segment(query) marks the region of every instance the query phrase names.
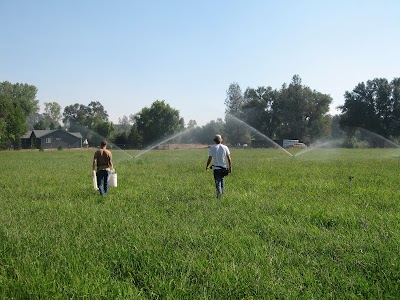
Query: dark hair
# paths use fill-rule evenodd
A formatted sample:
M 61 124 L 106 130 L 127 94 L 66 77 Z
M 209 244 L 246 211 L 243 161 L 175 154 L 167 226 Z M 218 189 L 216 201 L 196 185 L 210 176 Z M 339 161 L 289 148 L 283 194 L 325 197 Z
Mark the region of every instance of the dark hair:
M 101 140 L 101 147 L 103 147 L 107 145 L 107 143 L 104 139 L 102 142 Z

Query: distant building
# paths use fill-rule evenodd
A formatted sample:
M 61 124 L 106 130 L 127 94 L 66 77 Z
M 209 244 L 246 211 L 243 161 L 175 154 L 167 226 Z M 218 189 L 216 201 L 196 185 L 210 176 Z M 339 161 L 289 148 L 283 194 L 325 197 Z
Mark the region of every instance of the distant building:
M 291 139 L 292 140 L 286 139 L 284 139 L 283 142 L 283 148 L 307 148 L 307 146 L 303 143 L 299 142 L 299 140 Z
M 82 148 L 82 136 L 80 132 L 69 132 L 59 129 L 57 130 L 35 130 L 27 132 L 24 136 L 21 137 L 21 146 L 23 149 L 40 148 L 46 149 L 57 148 L 61 147 L 64 148 Z

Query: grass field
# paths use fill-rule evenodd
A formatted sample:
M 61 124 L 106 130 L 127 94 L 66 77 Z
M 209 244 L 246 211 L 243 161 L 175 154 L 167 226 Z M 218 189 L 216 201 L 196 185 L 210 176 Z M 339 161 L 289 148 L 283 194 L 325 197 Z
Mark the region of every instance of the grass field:
M 400 150 L 396 149 L 317 149 L 292 157 L 281 150 L 231 150 L 234 164 L 233 173 L 226 178 L 226 196 L 219 201 L 215 197 L 212 173 L 204 171 L 208 150 L 190 150 L 150 151 L 133 160 L 139 151 L 113 151 L 119 186 L 102 198 L 93 190 L 91 176 L 92 151 L 4 151 L 0 156 L 0 299 L 400 299 Z

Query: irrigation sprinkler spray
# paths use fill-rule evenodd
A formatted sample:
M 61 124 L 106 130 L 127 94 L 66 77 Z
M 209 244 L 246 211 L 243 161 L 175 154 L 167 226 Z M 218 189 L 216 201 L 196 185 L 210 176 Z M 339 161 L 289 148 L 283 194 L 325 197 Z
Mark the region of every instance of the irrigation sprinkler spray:
M 233 119 L 235 121 L 244 125 L 250 129 L 252 131 L 265 139 L 275 147 L 283 151 L 289 155 L 293 157 L 293 154 L 292 154 L 275 142 L 270 138 L 265 135 L 256 129 L 245 122 L 234 116 L 230 114 L 227 114 L 228 117 Z
M 182 135 L 191 131 L 191 130 L 196 127 L 191 127 L 193 128 L 189 128 L 181 132 L 171 136 L 158 143 L 152 145 L 148 147 L 144 150 L 132 158 L 133 159 L 135 160 L 136 159 L 142 155 L 155 148 L 162 144 L 167 142 L 168 141 L 176 138 Z
M 111 150 L 118 150 L 118 152 L 128 157 L 124 159 L 123 157 L 119 158 L 120 159 L 115 159 L 115 155 L 113 158 L 114 161 L 124 161 L 129 159 L 133 159 L 133 156 L 131 155 L 126 151 L 122 149 L 105 137 L 101 135 L 95 131 L 84 126 L 80 124 L 76 124 L 80 130 L 80 131 L 85 133 L 86 136 L 90 135 L 92 137 L 88 139 L 94 139 L 99 141 L 102 140 L 107 140 L 107 144 L 108 144 Z M 97 145 L 91 145 L 94 146 L 99 146 Z

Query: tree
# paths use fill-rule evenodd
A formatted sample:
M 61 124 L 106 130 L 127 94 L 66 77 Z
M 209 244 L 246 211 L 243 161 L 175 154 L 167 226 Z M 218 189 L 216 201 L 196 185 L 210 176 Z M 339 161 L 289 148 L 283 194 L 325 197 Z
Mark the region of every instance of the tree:
M 21 149 L 21 136 L 26 133 L 27 129 L 26 122 L 26 118 L 24 110 L 20 107 L 15 107 L 10 114 L 9 113 L 6 119 L 7 126 L 6 124 L 6 130 L 8 134 L 8 138 L 17 149 Z
M 196 137 L 197 133 L 201 130 L 200 127 L 197 126 L 197 122 L 194 120 L 189 120 L 185 131 L 179 138 L 179 143 L 193 144 L 197 143 Z
M 17 148 L 19 148 L 21 136 L 25 134 L 28 128 L 26 122 L 28 117 L 39 111 L 38 102 L 36 99 L 37 88 L 32 85 L 16 83 L 16 85 L 6 81 L 0 83 L 0 136 L 1 140 L 0 142 L 3 147 L 12 143 Z
M 346 131 L 348 138 L 354 135 L 357 127 L 373 132 L 386 138 L 400 136 L 400 78 L 395 78 L 389 83 L 387 79 L 381 78 L 374 79 L 359 83 L 352 91 L 345 91 L 345 101 L 343 105 L 338 108 L 342 111 L 340 123 L 341 128 Z
M 0 146 L 1 148 L 5 148 L 8 146 L 10 138 L 10 134 L 8 131 L 7 125 L 9 116 L 12 113 L 13 109 L 13 104 L 10 95 L 4 94 L 0 94 Z
M 277 117 L 275 107 L 278 96 L 278 92 L 270 87 L 258 87 L 257 89 L 247 88 L 244 95 L 243 116 L 243 120 L 248 124 L 267 136 L 274 139 L 276 138 Z
M 45 107 L 43 115 L 45 118 L 46 125 L 47 125 L 54 128 L 58 125 L 59 125 L 62 117 L 61 108 L 61 107 L 58 103 L 54 102 L 44 102 Z
M 226 93 L 227 95 L 225 101 L 226 108 L 225 112 L 228 114 L 231 114 L 235 116 L 240 118 L 240 117 L 244 103 L 244 99 L 243 96 L 242 91 L 238 83 L 234 82 L 232 83 L 231 83 Z
M 235 81 L 234 83 L 231 83 L 227 91 L 227 95 L 225 100 L 226 110 L 225 122 L 226 136 L 226 140 L 233 144 L 242 143 L 248 142 L 249 136 L 249 128 L 244 127 L 240 121 L 243 117 L 243 113 L 244 99 L 241 88 Z
M 98 135 L 100 135 L 102 139 L 109 137 L 111 133 L 113 130 L 113 125 L 111 122 L 105 121 L 101 121 L 97 123 L 96 124 L 94 128 L 93 128 L 97 134 Z M 101 142 L 101 140 L 98 141 Z
M 63 121 L 68 127 L 75 126 L 81 127 L 83 126 L 91 129 L 95 128 L 99 124 L 108 121 L 108 115 L 101 103 L 97 102 L 90 102 L 88 106 L 81 104 L 76 103 L 73 105 L 65 106 L 63 114 Z
M 113 139 L 113 143 L 120 148 L 124 149 L 128 148 L 129 144 L 128 135 L 126 132 L 122 131 L 115 135 Z
M 329 137 L 335 140 L 339 139 L 343 139 L 345 137 L 345 133 L 340 127 L 340 115 L 335 115 L 331 117 L 330 135 Z
M 283 84 L 279 92 L 279 96 L 275 99 L 275 103 L 274 107 L 276 111 L 277 121 L 277 135 L 280 139 L 289 138 L 296 138 L 308 143 L 320 138 L 327 134 L 330 125 L 328 116 L 329 106 L 332 101 L 331 96 L 312 90 L 308 87 L 301 85 L 301 79 L 298 75 L 294 75 L 289 86 Z
M 147 146 L 155 142 L 166 138 L 169 136 L 179 132 L 184 129 L 184 120 L 179 116 L 179 111 L 172 108 L 167 104 L 166 104 L 164 100 L 162 101 L 157 100 L 152 104 L 150 108 L 144 107 L 135 117 L 136 125 L 140 136 L 143 138 L 143 145 Z
M 88 124 L 89 128 L 93 128 L 104 122 L 108 121 L 108 114 L 101 103 L 97 101 L 95 102 L 93 102 L 93 101 L 89 103 L 88 108 L 89 108 L 88 113 Z
M 137 128 L 136 124 L 133 124 L 131 128 L 130 132 L 128 136 L 128 142 L 130 146 L 131 147 L 137 149 L 142 147 L 142 138 Z
M 36 123 L 34 124 L 33 129 L 36 130 L 45 130 L 46 128 L 46 124 L 44 120 L 42 120 L 44 119 L 40 120 Z
M 201 127 L 201 129 L 193 132 L 194 140 L 199 143 L 204 144 L 209 144 L 213 142 L 213 139 L 216 134 L 220 134 L 224 138 L 225 134 L 224 127 L 225 129 L 225 124 L 221 118 L 219 118 L 215 121 L 214 119 L 205 125 Z
M 189 120 L 187 127 L 188 128 L 193 128 L 197 126 L 197 122 L 194 120 Z
M 129 132 L 131 128 L 131 123 L 130 119 L 126 116 L 125 115 L 121 118 L 119 118 L 118 123 L 118 128 L 124 132 Z
M 6 94 L 10 96 L 12 101 L 14 105 L 20 107 L 25 117 L 27 117 L 34 113 L 39 111 L 38 100 L 36 100 L 37 89 L 34 85 L 22 84 L 18 83 L 14 84 L 6 81 L 1 83 L 0 84 L 0 94 Z
M 89 127 L 90 122 L 88 121 L 90 114 L 90 108 L 86 106 L 81 104 L 75 103 L 75 104 L 67 106 L 64 108 L 63 117 L 63 122 L 69 130 L 70 131 L 81 131 L 82 128 Z
M 312 90 L 308 87 L 302 85 L 301 79 L 298 75 L 294 75 L 289 85 L 283 84 L 280 90 L 274 90 L 270 87 L 247 88 L 244 94 L 242 102 L 240 95 L 240 88 L 235 84 L 231 84 L 226 101 L 227 107 L 226 128 L 227 136 L 231 143 L 242 143 L 249 139 L 250 133 L 254 135 L 254 131 L 244 130 L 246 124 L 252 127 L 266 136 L 274 140 L 289 138 L 294 138 L 299 139 L 305 142 L 310 142 L 329 135 L 331 118 L 328 113 L 332 98 L 328 95 Z M 242 127 L 237 119 L 243 120 Z

